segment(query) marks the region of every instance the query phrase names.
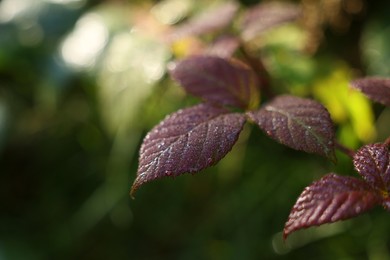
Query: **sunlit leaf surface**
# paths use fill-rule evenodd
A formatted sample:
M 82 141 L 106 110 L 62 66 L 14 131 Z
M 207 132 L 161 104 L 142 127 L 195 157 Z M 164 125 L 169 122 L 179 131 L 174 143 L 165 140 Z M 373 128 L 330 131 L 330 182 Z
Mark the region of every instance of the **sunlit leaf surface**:
M 359 173 L 372 187 L 372 188 L 377 189 L 384 193 L 388 193 L 390 190 L 390 157 L 389 148 L 383 144 L 378 143 L 364 146 L 355 154 L 353 162 L 356 169 Z
M 201 104 L 196 106 L 181 110 L 169 116 L 153 129 L 148 134 L 143 141 L 140 151 L 139 164 L 137 175 L 131 190 L 132 195 L 144 183 L 166 176 L 176 176 L 186 173 L 195 173 L 214 164 L 220 160 L 231 150 L 239 135 L 245 122 L 244 114 L 232 113 L 225 109 L 207 104 Z
M 333 174 L 328 174 L 318 181 L 315 182 L 306 188 L 299 197 L 291 211 L 284 229 L 284 238 L 296 230 L 347 219 L 359 215 L 380 203 L 382 199 L 379 194 L 372 189 L 366 182 L 352 177 L 340 176 Z
M 295 149 L 311 153 L 316 153 L 334 159 L 334 133 L 333 124 L 327 111 L 321 104 L 313 100 L 284 95 L 276 98 L 259 110 L 248 112 L 248 116 L 264 131 L 272 138 L 281 143 Z

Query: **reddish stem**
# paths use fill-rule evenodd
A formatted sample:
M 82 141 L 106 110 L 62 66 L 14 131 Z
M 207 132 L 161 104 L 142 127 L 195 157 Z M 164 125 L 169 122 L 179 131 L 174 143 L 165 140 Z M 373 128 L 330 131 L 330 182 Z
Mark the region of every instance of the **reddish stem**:
M 385 140 L 384 144 L 388 146 L 390 146 L 390 136 Z
M 350 157 L 353 158 L 355 154 L 355 152 L 351 149 L 337 142 L 335 142 L 335 148 L 339 150 Z
M 251 55 L 245 48 L 243 43 L 241 43 L 240 50 L 244 58 L 247 62 L 249 66 L 253 69 L 256 74 L 259 81 L 259 85 L 260 89 L 264 94 L 266 96 L 271 99 L 274 95 L 271 90 L 270 88 L 269 79 L 269 75 L 265 67 L 260 58 L 256 58 Z

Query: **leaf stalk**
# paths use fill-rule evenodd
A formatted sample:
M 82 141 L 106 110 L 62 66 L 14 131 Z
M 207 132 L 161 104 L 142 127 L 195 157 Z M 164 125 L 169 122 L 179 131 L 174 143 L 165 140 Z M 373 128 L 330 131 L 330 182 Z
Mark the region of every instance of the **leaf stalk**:
M 351 158 L 354 158 L 355 153 L 356 152 L 351 149 L 345 146 L 340 143 L 339 144 L 336 140 L 335 144 L 335 148 L 347 155 Z
M 254 57 L 248 52 L 243 43 L 242 42 L 239 49 L 242 54 L 244 59 L 246 60 L 248 64 L 254 71 L 255 72 L 259 82 L 259 87 L 262 93 L 265 96 L 270 99 L 275 96 L 270 87 L 269 80 L 269 75 L 263 63 L 260 58 L 256 58 Z

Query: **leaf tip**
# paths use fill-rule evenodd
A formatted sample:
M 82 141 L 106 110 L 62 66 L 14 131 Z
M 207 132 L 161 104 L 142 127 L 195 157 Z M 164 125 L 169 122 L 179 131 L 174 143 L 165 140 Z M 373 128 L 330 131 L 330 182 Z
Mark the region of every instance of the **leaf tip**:
M 358 89 L 358 80 L 353 80 L 349 82 L 349 84 L 350 88 L 357 89 Z
M 178 62 L 179 61 L 170 61 L 169 63 L 168 61 L 167 68 L 167 69 L 170 74 L 172 74 L 175 69 L 176 69 Z
M 283 232 L 283 240 L 285 243 L 287 239 L 290 234 L 290 232 L 289 232 L 284 229 Z
M 135 200 L 135 195 L 134 194 L 135 190 L 134 192 L 132 188 L 129 193 L 130 198 L 133 200 Z
M 135 200 L 135 194 L 138 189 L 138 186 L 135 184 L 133 184 L 130 190 L 129 195 L 131 198 L 131 199 Z
M 129 193 L 129 194 L 132 199 L 135 199 L 135 194 L 137 190 L 138 190 L 141 185 L 148 181 L 148 180 L 144 178 L 145 176 L 145 174 L 138 174 L 134 182 Z

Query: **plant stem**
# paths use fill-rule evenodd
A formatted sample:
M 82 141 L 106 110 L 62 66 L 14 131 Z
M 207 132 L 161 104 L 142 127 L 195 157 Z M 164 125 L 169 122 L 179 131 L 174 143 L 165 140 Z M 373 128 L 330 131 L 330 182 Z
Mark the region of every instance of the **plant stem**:
M 266 97 L 271 98 L 274 96 L 270 88 L 269 79 L 269 75 L 265 67 L 260 58 L 256 58 L 251 55 L 245 48 L 243 43 L 241 43 L 240 46 L 240 50 L 244 58 L 247 62 L 249 66 L 253 69 L 256 74 L 259 81 L 259 87 L 262 92 Z
M 388 146 L 390 146 L 390 136 L 385 140 L 384 144 Z
M 335 144 L 335 148 L 339 150 L 350 157 L 353 158 L 355 154 L 355 152 L 351 149 L 341 144 L 336 141 Z

